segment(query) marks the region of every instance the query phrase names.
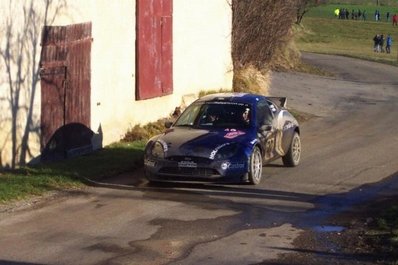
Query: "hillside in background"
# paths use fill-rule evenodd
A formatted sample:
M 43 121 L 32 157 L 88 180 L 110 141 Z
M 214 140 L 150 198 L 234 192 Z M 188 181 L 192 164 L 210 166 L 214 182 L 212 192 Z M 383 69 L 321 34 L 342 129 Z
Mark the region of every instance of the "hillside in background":
M 398 7 L 398 1 L 394 0 L 378 0 L 380 1 L 374 0 L 329 0 L 328 3 L 331 4 L 348 4 L 365 5 L 376 6 L 377 3 L 379 3 L 379 6 L 393 6 Z
M 330 4 L 324 5 L 311 9 L 304 18 L 301 25 L 295 27 L 295 37 L 296 43 L 300 51 L 349 56 L 369 60 L 396 65 L 398 65 L 398 26 L 392 26 L 392 15 L 398 12 L 398 5 L 396 0 L 395 4 L 390 6 L 385 5 L 379 6 L 370 4 L 377 1 L 335 1 L 341 4 Z M 385 53 L 376 53 L 373 49 L 373 39 L 376 34 L 382 34 L 386 37 L 389 33 L 394 39 L 390 54 Z M 366 11 L 366 20 L 362 17 L 353 20 L 350 14 L 349 19 L 338 19 L 334 14 L 335 8 L 346 8 L 350 13 L 354 10 Z M 381 15 L 381 21 L 375 21 L 374 17 L 374 13 L 376 9 L 380 11 Z M 362 2 L 358 5 L 350 4 L 347 2 Z M 390 12 L 390 16 L 387 22 L 386 12 Z M 379 2 L 385 3 L 383 0 Z M 343 2 L 348 3 L 343 5 Z

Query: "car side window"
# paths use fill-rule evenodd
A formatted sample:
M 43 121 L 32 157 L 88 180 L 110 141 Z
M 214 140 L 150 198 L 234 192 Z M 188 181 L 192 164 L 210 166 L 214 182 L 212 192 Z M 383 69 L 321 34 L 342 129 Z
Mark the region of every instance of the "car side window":
M 271 125 L 272 123 L 273 114 L 267 101 L 263 100 L 260 100 L 257 104 L 256 110 L 257 114 L 256 116 L 257 118 L 257 123 L 258 127 L 260 127 L 264 125 Z

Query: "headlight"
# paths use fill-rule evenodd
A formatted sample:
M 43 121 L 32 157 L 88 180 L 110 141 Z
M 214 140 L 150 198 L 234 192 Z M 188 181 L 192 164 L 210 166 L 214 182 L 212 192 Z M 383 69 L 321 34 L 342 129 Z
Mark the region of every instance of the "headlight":
M 220 149 L 217 153 L 215 157 L 215 159 L 219 160 L 226 159 L 227 159 L 233 156 L 237 153 L 238 148 L 236 144 L 230 144 Z
M 155 142 L 152 147 L 151 151 L 151 155 L 156 158 L 164 158 L 164 150 L 163 145 L 159 142 Z

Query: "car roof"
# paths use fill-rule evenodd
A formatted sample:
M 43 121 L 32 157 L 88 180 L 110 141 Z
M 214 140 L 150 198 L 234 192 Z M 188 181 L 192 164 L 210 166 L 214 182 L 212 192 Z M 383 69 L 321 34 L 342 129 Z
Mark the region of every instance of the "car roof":
M 261 98 L 265 99 L 266 97 L 259 95 L 247 93 L 242 93 L 232 92 L 230 93 L 223 93 L 211 94 L 204 96 L 196 101 L 197 102 L 203 102 L 220 101 L 224 101 L 241 103 L 245 103 L 252 104 L 257 102 Z

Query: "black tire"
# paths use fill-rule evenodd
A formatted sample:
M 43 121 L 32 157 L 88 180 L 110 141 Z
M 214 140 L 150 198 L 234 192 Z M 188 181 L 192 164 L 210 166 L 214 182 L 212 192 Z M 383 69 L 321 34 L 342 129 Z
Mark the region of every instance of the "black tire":
M 298 165 L 299 165 L 301 154 L 301 143 L 299 134 L 296 132 L 295 132 L 292 139 L 289 149 L 286 155 L 282 157 L 282 160 L 284 165 L 290 167 L 294 167 Z
M 250 157 L 249 168 L 248 176 L 248 180 L 251 184 L 256 185 L 260 183 L 262 178 L 262 169 L 263 165 L 262 156 L 260 149 L 257 147 L 255 147 Z
M 155 184 L 159 182 L 157 179 L 157 176 L 148 172 L 148 171 L 144 169 L 144 175 L 149 184 Z

